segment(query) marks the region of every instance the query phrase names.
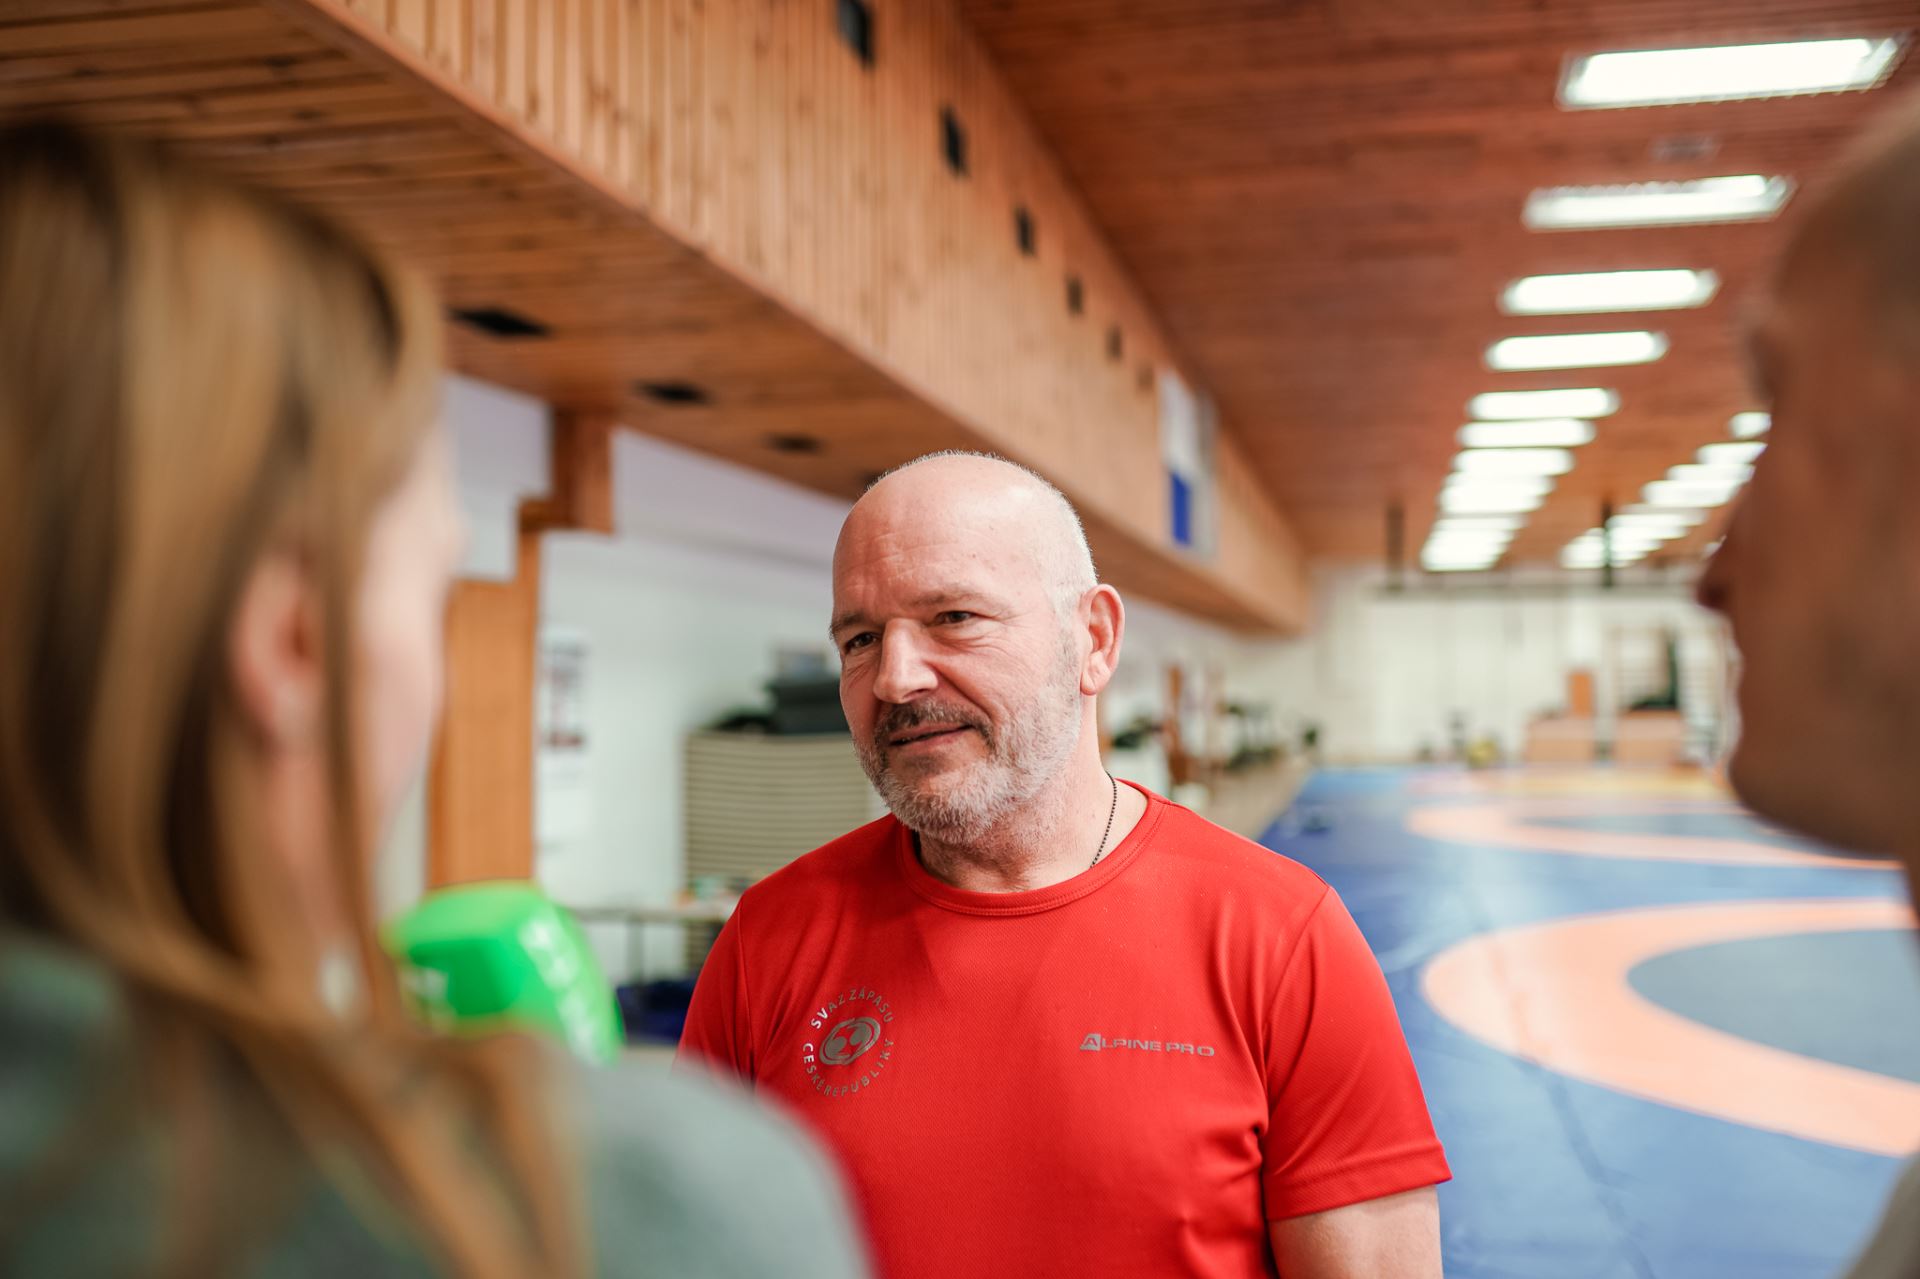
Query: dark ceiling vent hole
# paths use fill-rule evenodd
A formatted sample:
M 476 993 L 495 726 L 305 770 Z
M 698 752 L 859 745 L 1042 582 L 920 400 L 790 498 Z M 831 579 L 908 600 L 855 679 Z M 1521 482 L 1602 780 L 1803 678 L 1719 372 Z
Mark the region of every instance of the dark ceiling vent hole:
M 949 169 L 956 175 L 966 176 L 968 172 L 968 142 L 966 130 L 951 107 L 942 107 L 941 118 L 942 150 Z
M 803 434 L 774 434 L 767 437 L 766 442 L 767 446 L 775 451 L 790 454 L 818 454 L 824 447 L 821 440 L 814 436 Z
M 543 338 L 549 336 L 550 330 L 547 326 L 520 313 L 501 307 L 455 308 L 451 313 L 457 321 L 478 331 L 502 339 Z
M 1034 256 L 1036 252 L 1036 231 L 1034 221 L 1029 210 L 1022 206 L 1014 210 L 1014 222 L 1016 242 L 1021 253 L 1026 256 Z
M 1070 313 L 1077 316 L 1084 313 L 1085 305 L 1084 288 L 1079 276 L 1068 276 L 1066 283 L 1066 305 Z
M 635 384 L 637 392 L 664 404 L 680 406 L 704 405 L 710 402 L 710 397 L 705 389 L 693 383 L 676 381 L 653 382 L 644 381 Z
M 1121 329 L 1117 325 L 1109 328 L 1106 340 L 1107 353 L 1110 360 L 1118 362 L 1124 357 L 1124 337 Z
M 874 63 L 874 21 L 871 6 L 863 0 L 838 0 L 838 27 L 841 37 L 864 65 L 871 67 Z

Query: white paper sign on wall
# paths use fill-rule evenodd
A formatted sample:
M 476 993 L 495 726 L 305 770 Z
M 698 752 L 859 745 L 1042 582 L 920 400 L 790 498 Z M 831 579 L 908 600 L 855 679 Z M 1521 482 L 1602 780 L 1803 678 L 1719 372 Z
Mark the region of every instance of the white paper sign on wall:
M 535 802 L 536 838 L 542 844 L 582 839 L 591 833 L 593 822 L 591 779 L 591 736 L 586 714 L 590 648 L 585 634 L 569 628 L 549 626 L 541 630 L 538 657 L 536 723 L 536 779 Z

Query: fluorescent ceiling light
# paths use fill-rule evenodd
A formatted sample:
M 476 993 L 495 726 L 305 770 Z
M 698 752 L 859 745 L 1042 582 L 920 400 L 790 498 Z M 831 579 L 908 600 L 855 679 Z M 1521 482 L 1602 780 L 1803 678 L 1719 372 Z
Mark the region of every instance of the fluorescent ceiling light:
M 1809 41 L 1600 53 L 1570 59 L 1560 89 L 1560 104 L 1570 109 L 1615 108 L 1718 101 L 1868 89 L 1884 79 L 1902 46 L 1898 38 L 1846 38 Z
M 1556 230 L 1716 223 L 1767 219 L 1779 212 L 1793 191 L 1793 181 L 1783 177 L 1741 175 L 1670 183 L 1537 189 L 1529 195 L 1523 215 L 1524 223 L 1533 230 Z
M 1421 557 L 1422 563 L 1427 565 L 1440 564 L 1476 564 L 1485 565 L 1495 563 L 1505 555 L 1507 549 L 1503 546 L 1486 547 L 1444 548 L 1426 548 Z
M 1504 553 L 1507 542 L 1491 542 L 1465 543 L 1459 542 L 1437 543 L 1430 542 L 1423 548 L 1422 558 L 1427 560 L 1480 561 L 1490 561 L 1498 558 Z
M 1492 492 L 1476 490 L 1455 489 L 1444 490 L 1440 496 L 1440 508 L 1448 514 L 1519 514 L 1537 510 L 1544 500 L 1544 493 L 1512 492 Z
M 1459 441 L 1464 447 L 1482 449 L 1494 448 L 1575 447 L 1591 442 L 1595 434 L 1593 423 L 1575 418 L 1554 418 L 1500 422 L 1471 422 L 1463 426 L 1459 433 Z
M 1638 531 L 1618 530 L 1605 534 L 1599 529 L 1592 529 L 1567 544 L 1566 551 L 1598 556 L 1605 550 L 1612 550 L 1617 563 L 1626 555 L 1637 556 L 1659 546 L 1667 539 L 1663 536 Z
M 1477 556 L 1490 557 L 1500 555 L 1510 543 L 1511 539 L 1505 536 L 1492 539 L 1472 539 L 1458 538 L 1430 539 L 1423 548 L 1423 555 L 1431 556 L 1473 557 Z
M 1443 485 L 1442 493 L 1508 495 L 1520 494 L 1536 496 L 1543 496 L 1552 490 L 1553 482 L 1551 478 L 1537 475 L 1467 475 L 1456 472 L 1449 475 Z
M 1698 451 L 1697 458 L 1701 464 L 1722 469 L 1743 466 L 1750 467 L 1767 447 L 1763 441 L 1744 441 L 1708 444 Z
M 1606 558 L 1606 549 L 1603 545 L 1600 530 L 1593 528 L 1567 544 L 1561 555 L 1561 562 L 1570 567 L 1600 567 Z
M 1658 506 L 1713 507 L 1724 505 L 1738 490 L 1738 485 L 1723 483 L 1706 484 L 1663 480 L 1649 483 L 1642 491 L 1647 503 Z
M 1451 534 L 1437 534 L 1429 538 L 1422 549 L 1424 554 L 1498 554 L 1511 542 L 1513 534 L 1495 532 L 1480 534 L 1467 533 Z
M 1771 419 L 1769 413 L 1755 411 L 1735 414 L 1729 421 L 1729 429 L 1734 438 L 1743 440 L 1750 439 L 1767 434 L 1770 429 Z
M 1675 465 L 1669 469 L 1666 479 L 1686 483 L 1723 483 L 1735 486 L 1745 483 L 1752 475 L 1753 467 L 1745 464 L 1716 466 L 1696 464 Z
M 1493 568 L 1498 561 L 1468 562 L 1435 562 L 1423 561 L 1423 568 L 1430 572 L 1474 572 L 1487 571 Z
M 1690 531 L 1696 522 L 1681 517 L 1646 514 L 1620 514 L 1611 519 L 1609 526 L 1615 533 L 1643 534 L 1663 539 L 1678 536 Z
M 1468 412 L 1471 418 L 1500 421 L 1513 421 L 1546 418 L 1572 418 L 1587 419 L 1607 416 L 1617 411 L 1620 399 L 1615 391 L 1598 388 L 1576 388 L 1555 390 L 1492 392 L 1478 395 L 1469 403 Z
M 1456 474 L 1477 476 L 1505 475 L 1560 476 L 1571 470 L 1574 464 L 1573 454 L 1565 449 L 1544 448 L 1516 449 L 1468 450 L 1457 455 L 1454 465 Z
M 1485 358 L 1488 367 L 1496 372 L 1588 367 L 1610 367 L 1650 363 L 1662 358 L 1670 346 L 1664 334 L 1646 331 L 1512 337 L 1498 341 L 1488 348 Z
M 1505 548 L 1501 546 L 1489 547 L 1449 548 L 1427 548 L 1422 555 L 1422 563 L 1430 565 L 1438 563 L 1455 564 L 1492 564 L 1505 554 Z
M 1712 270 L 1656 269 L 1532 276 L 1513 281 L 1502 294 L 1499 304 L 1505 313 L 1523 315 L 1582 314 L 1679 309 L 1703 306 L 1717 294 L 1720 280 Z
M 1697 525 L 1706 519 L 1709 512 L 1701 509 L 1688 507 L 1656 506 L 1645 504 L 1633 504 L 1624 508 L 1620 514 L 1624 516 L 1648 516 L 1677 521 L 1683 521 L 1690 525 Z
M 1421 557 L 1421 565 L 1430 570 L 1481 568 L 1491 567 L 1504 556 L 1504 548 L 1494 548 L 1483 553 L 1479 552 L 1468 554 L 1459 553 L 1425 554 Z
M 1520 521 L 1511 514 L 1479 517 L 1454 517 L 1457 522 L 1449 522 L 1447 516 L 1437 520 L 1429 533 L 1429 542 L 1441 539 L 1486 541 L 1509 541 L 1517 531 Z

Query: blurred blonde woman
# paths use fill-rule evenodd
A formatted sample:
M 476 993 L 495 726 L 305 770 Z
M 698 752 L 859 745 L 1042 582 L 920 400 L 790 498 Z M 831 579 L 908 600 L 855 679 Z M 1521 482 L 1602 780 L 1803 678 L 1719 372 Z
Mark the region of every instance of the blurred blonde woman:
M 375 937 L 369 861 L 399 800 L 422 765 L 440 700 L 442 604 L 463 542 L 435 407 L 442 367 L 437 303 L 417 280 L 332 223 L 199 173 L 153 146 L 42 123 L 0 130 L 0 1274 L 67 1275 L 819 1275 L 842 1279 L 865 1273 L 831 1177 L 796 1137 L 738 1102 L 686 1081 L 577 1072 L 525 1041 L 437 1042 L 407 1025 Z

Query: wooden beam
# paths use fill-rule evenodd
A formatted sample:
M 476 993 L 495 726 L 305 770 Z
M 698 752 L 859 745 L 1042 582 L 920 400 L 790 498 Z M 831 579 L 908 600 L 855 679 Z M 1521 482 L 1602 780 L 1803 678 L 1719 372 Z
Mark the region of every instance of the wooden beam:
M 523 524 L 540 530 L 561 529 L 611 535 L 615 534 L 614 501 L 612 485 L 612 440 L 619 423 L 610 411 L 561 409 L 555 412 L 552 437 L 553 494 L 548 498 L 530 502 L 523 507 Z

